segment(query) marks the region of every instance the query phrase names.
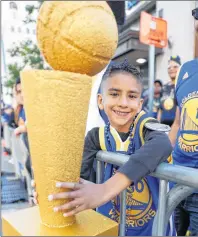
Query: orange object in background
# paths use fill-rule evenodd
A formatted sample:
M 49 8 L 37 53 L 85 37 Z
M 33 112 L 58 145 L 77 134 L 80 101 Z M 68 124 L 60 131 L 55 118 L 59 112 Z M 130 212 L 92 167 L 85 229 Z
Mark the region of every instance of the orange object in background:
M 145 12 L 141 12 L 140 23 L 140 34 L 139 38 L 140 42 L 149 45 L 154 45 L 155 47 L 162 48 L 166 47 L 167 45 L 168 40 L 167 39 L 167 22 L 164 20 L 160 18 L 153 17 L 153 16 Z

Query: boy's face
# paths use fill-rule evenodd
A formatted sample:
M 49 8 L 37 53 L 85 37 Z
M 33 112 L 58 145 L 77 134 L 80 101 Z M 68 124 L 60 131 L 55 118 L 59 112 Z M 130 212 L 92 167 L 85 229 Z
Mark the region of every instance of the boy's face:
M 168 65 L 168 73 L 172 81 L 173 80 L 174 81 L 176 77 L 178 69 L 179 69 L 179 64 L 174 61 L 170 61 Z
M 195 19 L 195 31 L 197 35 L 198 38 L 198 20 Z
M 159 82 L 155 82 L 154 85 L 154 93 L 159 94 L 157 93 L 161 93 L 162 89 L 162 87 L 160 83 Z
M 16 97 L 17 103 L 23 105 L 23 98 L 21 86 L 21 83 L 20 83 L 16 85 L 16 89 L 15 94 L 16 92 Z
M 135 77 L 128 73 L 116 73 L 110 77 L 104 82 L 103 89 L 103 93 L 98 95 L 98 105 L 101 110 L 105 109 L 104 110 L 109 119 L 110 123 L 117 131 L 122 132 L 128 132 L 134 117 L 137 113 L 141 111 L 143 99 L 142 101 L 141 97 L 142 87 L 140 83 L 138 83 Z
M 192 12 L 193 18 L 194 16 L 195 24 L 195 32 L 197 35 L 198 37 L 198 7 L 196 7 Z

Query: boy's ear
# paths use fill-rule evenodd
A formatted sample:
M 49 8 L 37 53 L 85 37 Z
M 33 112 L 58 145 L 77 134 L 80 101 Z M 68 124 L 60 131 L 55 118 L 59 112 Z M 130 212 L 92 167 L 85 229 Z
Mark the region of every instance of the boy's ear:
M 97 95 L 97 100 L 98 106 L 100 110 L 104 110 L 103 102 L 102 95 L 100 94 Z

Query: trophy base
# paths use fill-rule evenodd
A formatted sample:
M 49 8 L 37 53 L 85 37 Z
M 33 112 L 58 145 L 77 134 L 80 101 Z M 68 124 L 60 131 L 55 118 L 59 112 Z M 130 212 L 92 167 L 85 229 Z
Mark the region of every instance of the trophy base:
M 118 236 L 118 224 L 110 219 L 92 210 L 84 211 L 76 215 L 76 223 L 70 226 L 62 228 L 49 228 L 41 224 L 38 206 L 30 208 L 2 215 L 2 235 L 5 236 Z

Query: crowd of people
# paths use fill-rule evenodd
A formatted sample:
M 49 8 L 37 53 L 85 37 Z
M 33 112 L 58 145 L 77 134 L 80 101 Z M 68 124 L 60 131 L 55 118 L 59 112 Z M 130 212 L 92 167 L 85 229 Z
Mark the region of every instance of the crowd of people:
M 91 129 L 86 135 L 81 172 L 81 178 L 80 183 L 57 183 L 57 187 L 73 189 L 69 192 L 65 192 L 48 195 L 49 202 L 56 199 L 72 198 L 69 203 L 54 208 L 55 212 L 63 212 L 64 217 L 70 216 L 87 209 L 94 209 L 99 206 L 98 212 L 118 222 L 120 217 L 120 206 L 118 194 L 127 188 L 127 194 L 126 236 L 143 236 L 152 234 L 153 220 L 158 207 L 159 185 L 159 179 L 149 176 L 161 162 L 167 162 L 198 169 L 198 138 L 198 102 L 198 58 L 182 64 L 179 56 L 171 56 L 168 62 L 168 68 L 169 82 L 164 85 L 158 78 L 154 83 L 154 94 L 153 111 L 148 110 L 148 91 L 143 91 L 142 77 L 138 70 L 126 61 L 118 64 L 112 62 L 107 69 L 102 78 L 99 92 L 97 96 L 98 107 L 104 120 L 104 126 Z M 191 195 L 178 206 L 174 214 L 174 222 L 171 218 L 166 231 L 166 235 L 198 235 L 198 193 L 196 192 Z M 26 121 L 20 79 L 18 79 L 14 88 L 14 96 L 16 104 L 13 108 L 6 106 L 2 118 L 3 122 L 14 128 L 14 135 L 27 134 Z M 114 165 L 108 164 L 103 166 L 103 184 L 96 184 L 95 156 L 100 149 L 129 155 L 130 159 L 120 168 Z M 195 20 L 195 29 L 198 34 L 198 7 L 191 12 Z M 134 202 L 142 205 L 142 209 L 134 208 Z M 31 172 L 30 156 L 26 165 Z M 169 125 L 172 129 L 167 136 Z M 35 191 L 34 196 L 37 204 L 37 195 Z M 156 124 L 163 124 L 159 128 Z
M 181 60 L 179 56 L 171 56 L 169 60 L 168 61 L 168 67 L 167 71 L 169 76 L 169 79 L 167 83 L 163 85 L 162 81 L 158 79 L 155 80 L 154 85 L 154 95 L 153 104 L 152 117 L 156 118 L 159 122 L 172 126 L 175 117 L 176 111 L 175 89 L 175 82 L 178 71 L 181 65 Z M 148 105 L 149 99 L 148 90 L 145 90 L 142 96 L 144 99 L 143 108 L 146 112 L 150 112 L 149 109 Z
M 2 100 L 1 115 L 1 133 L 3 153 L 6 156 L 10 157 L 12 156 L 12 152 L 11 147 L 8 147 L 5 141 L 4 137 L 4 133 L 3 129 L 5 125 L 14 130 L 13 131 L 15 136 L 21 136 L 23 142 L 28 151 L 28 158 L 27 156 L 25 165 L 31 177 L 32 176 L 31 163 L 29 148 L 28 136 L 27 131 L 26 123 L 26 119 L 23 101 L 23 97 L 20 78 L 17 78 L 15 84 L 13 88 L 13 101 L 12 105 L 5 105 Z M 12 162 L 12 158 L 10 161 Z

